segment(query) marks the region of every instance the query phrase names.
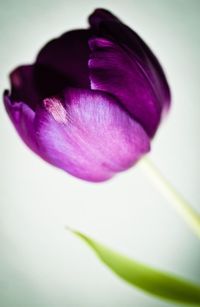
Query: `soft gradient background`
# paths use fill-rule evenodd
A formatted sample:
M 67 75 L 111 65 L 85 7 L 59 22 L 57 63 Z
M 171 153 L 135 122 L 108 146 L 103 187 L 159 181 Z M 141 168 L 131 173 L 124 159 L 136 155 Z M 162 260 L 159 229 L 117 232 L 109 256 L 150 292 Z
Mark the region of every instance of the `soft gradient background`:
M 138 166 L 118 176 L 110 182 L 99 184 L 91 184 L 76 179 L 42 161 L 26 148 L 18 137 L 7 116 L 2 103 L 0 109 L 1 116 L 0 127 L 1 134 L 0 167 L 1 176 L 0 195 L 0 307 L 7 307 L 148 307 L 166 307 L 172 305 L 147 295 L 121 281 L 99 262 L 90 250 L 80 241 L 65 230 L 65 225 L 70 225 L 135 258 L 162 269 L 176 273 L 193 281 L 200 282 L 200 242 L 190 231 L 171 206 L 153 187 Z M 42 0 L 0 0 L 0 83 L 1 91 L 9 87 L 8 73 L 19 64 L 32 62 L 40 48 L 49 40 L 68 30 L 87 26 L 86 17 L 97 7 L 104 7 L 111 10 L 140 34 L 156 53 L 165 69 L 173 92 L 173 105 L 170 115 L 161 127 L 153 143 L 151 156 L 166 176 L 199 211 L 200 199 L 199 187 L 200 175 L 200 126 L 199 122 L 200 114 L 200 0 L 144 0 L 102 1 L 86 0 L 78 1 L 58 0 L 54 1 Z

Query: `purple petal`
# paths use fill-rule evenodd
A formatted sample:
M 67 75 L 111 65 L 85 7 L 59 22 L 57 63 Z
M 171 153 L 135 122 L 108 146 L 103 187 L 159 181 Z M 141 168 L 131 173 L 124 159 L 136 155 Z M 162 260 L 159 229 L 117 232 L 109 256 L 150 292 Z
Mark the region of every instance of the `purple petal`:
M 90 30 L 74 30 L 66 33 L 58 38 L 51 41 L 44 46 L 40 52 L 37 57 L 36 64 L 36 71 L 35 71 L 37 82 L 40 86 L 40 92 L 43 98 L 55 95 L 68 86 L 76 87 L 81 88 L 89 88 L 88 64 L 89 53 L 88 40 L 91 35 Z
M 91 26 L 96 27 L 98 28 L 100 23 L 103 21 L 109 21 L 122 22 L 119 19 L 110 12 L 104 9 L 95 9 L 95 10 L 89 17 L 89 22 Z
M 13 101 L 17 102 L 24 101 L 28 105 L 34 110 L 36 110 L 37 106 L 41 105 L 43 99 L 56 93 L 56 94 L 60 92 L 65 88 L 67 83 L 69 83 L 63 75 L 52 69 L 39 64 L 32 65 L 26 65 L 18 67 L 10 74 L 11 88 L 11 97 Z
M 11 88 L 11 99 L 16 102 L 18 101 L 19 102 L 24 101 L 34 110 L 39 103 L 40 99 L 39 93 L 37 87 L 34 77 L 34 66 L 32 65 L 25 65 L 17 68 L 10 74 Z
M 17 131 L 21 137 L 28 147 L 36 153 L 38 153 L 38 150 L 35 137 L 34 124 L 35 113 L 29 106 L 22 102 L 16 102 L 12 101 L 10 97 L 8 92 L 6 91 L 4 95 L 4 103 L 8 114 L 11 120 Z
M 161 107 L 165 111 L 169 108 L 170 100 L 170 90 L 164 73 L 162 68 L 157 59 L 150 49 L 145 43 L 137 34 L 124 24 L 116 17 L 109 12 L 103 9 L 97 9 L 89 18 L 90 23 L 97 36 L 104 37 L 114 41 L 121 45 L 123 48 L 127 49 L 138 62 L 141 66 L 152 82 L 159 100 Z
M 154 135 L 160 121 L 161 111 L 161 107 L 150 81 L 148 77 L 141 68 L 135 58 L 129 56 L 128 52 L 123 49 L 118 45 L 104 38 L 96 38 L 90 40 L 89 44 L 92 52 L 90 57 L 89 64 L 91 84 L 91 88 L 104 91 L 115 96 L 135 119 L 140 122 L 150 137 Z
M 136 122 L 122 109 L 117 104 L 115 100 L 108 95 L 97 91 L 86 90 L 70 89 L 64 93 L 63 100 L 56 97 L 44 99 L 44 108 L 36 112 L 36 123 L 37 141 L 43 157 L 50 163 L 64 170 L 77 177 L 91 181 L 102 181 L 110 178 L 117 172 L 127 169 L 131 166 L 145 153 L 149 151 L 149 139 L 142 127 Z
M 38 56 L 35 65 L 27 65 L 16 68 L 10 75 L 11 83 L 11 96 L 14 101 L 25 101 L 34 111 L 44 98 L 55 95 L 68 86 L 78 87 L 80 88 L 84 87 L 89 88 L 88 62 L 89 54 L 88 40 L 91 35 L 90 30 L 78 30 L 72 31 L 66 33 L 60 37 L 51 41 L 43 47 Z

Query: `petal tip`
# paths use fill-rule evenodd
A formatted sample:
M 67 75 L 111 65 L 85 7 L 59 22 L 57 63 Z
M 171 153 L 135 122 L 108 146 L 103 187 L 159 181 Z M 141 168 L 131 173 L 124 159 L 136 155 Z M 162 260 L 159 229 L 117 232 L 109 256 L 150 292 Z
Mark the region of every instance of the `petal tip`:
M 93 13 L 89 16 L 88 21 L 89 19 L 89 24 L 92 26 L 98 26 L 102 21 L 107 20 L 113 20 L 118 21 L 118 18 L 113 15 L 112 13 L 107 10 L 103 8 L 99 8 L 95 9 Z

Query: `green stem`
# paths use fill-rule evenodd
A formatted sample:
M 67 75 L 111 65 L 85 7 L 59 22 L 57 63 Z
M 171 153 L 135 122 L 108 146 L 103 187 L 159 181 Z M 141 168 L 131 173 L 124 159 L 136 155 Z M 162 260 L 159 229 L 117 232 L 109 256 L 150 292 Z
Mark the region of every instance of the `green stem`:
M 149 159 L 145 157 L 140 161 L 140 165 L 141 167 L 159 190 L 170 202 L 174 206 L 178 213 L 182 216 L 185 221 L 191 228 L 194 232 L 200 239 L 200 214 L 193 209 L 190 205 L 183 197 L 180 193 L 177 192 L 175 188 L 171 185 L 169 181 L 167 181 L 157 168 Z

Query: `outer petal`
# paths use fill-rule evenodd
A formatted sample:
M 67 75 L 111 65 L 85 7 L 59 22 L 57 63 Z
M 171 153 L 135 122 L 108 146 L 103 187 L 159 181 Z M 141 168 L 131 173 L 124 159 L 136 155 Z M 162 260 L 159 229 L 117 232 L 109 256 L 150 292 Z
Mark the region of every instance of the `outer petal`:
M 43 100 L 45 108 L 36 113 L 36 120 L 37 140 L 44 159 L 56 166 L 68 172 L 77 177 L 91 181 L 102 181 L 110 178 L 117 172 L 127 169 L 131 166 L 145 153 L 149 150 L 149 139 L 142 127 L 117 105 L 116 101 L 106 94 L 101 93 L 97 91 L 71 89 L 66 91 L 62 100 L 56 97 Z
M 139 63 L 152 82 L 153 85 L 161 106 L 163 110 L 168 109 L 170 102 L 170 92 L 169 88 L 164 72 L 157 59 L 150 49 L 145 43 L 137 34 L 124 24 L 116 17 L 109 12 L 103 9 L 98 9 L 89 17 L 89 21 L 92 27 L 95 31 L 98 36 L 107 38 L 112 40 L 120 44 L 123 48 L 127 49 L 132 52 L 132 55 Z
M 21 137 L 28 147 L 36 153 L 38 153 L 38 150 L 35 136 L 34 125 L 35 112 L 27 105 L 23 102 L 17 102 L 11 101 L 11 99 L 8 92 L 6 91 L 4 95 L 4 103 L 9 116 L 11 120 L 17 131 Z
M 40 97 L 36 82 L 34 76 L 34 66 L 32 65 L 26 65 L 18 67 L 10 74 L 11 88 L 11 99 L 14 101 L 23 101 L 25 102 L 34 110 L 39 103 L 40 101 Z
M 91 39 L 89 44 L 92 51 L 89 62 L 91 85 L 92 89 L 98 89 L 110 93 L 116 97 L 136 120 L 140 122 L 150 137 L 153 136 L 160 121 L 161 112 L 161 108 L 154 90 L 148 77 L 143 71 L 134 57 L 131 57 L 129 53 L 116 44 L 104 38 L 98 38 L 94 39 Z
M 43 47 L 38 55 L 36 63 L 33 65 L 26 65 L 18 67 L 10 74 L 11 84 L 11 96 L 14 101 L 25 101 L 34 111 L 44 98 L 45 98 L 58 93 L 68 86 L 89 88 L 88 60 L 89 56 L 88 40 L 91 35 L 90 30 L 74 30 L 66 33 L 60 37 L 51 41 Z
M 65 85 L 71 83 L 63 75 L 50 67 L 47 67 L 43 65 L 37 64 L 32 65 L 26 65 L 18 67 L 10 74 L 11 88 L 11 97 L 13 101 L 24 101 L 28 105 L 34 110 L 42 103 L 43 98 L 56 93 L 56 94 L 63 90 L 67 86 Z
M 88 61 L 89 53 L 88 40 L 91 36 L 90 30 L 75 30 L 66 33 L 58 38 L 51 41 L 44 46 L 37 56 L 35 73 L 38 84 L 40 88 L 40 92 L 43 98 L 48 97 L 52 95 L 56 95 L 67 86 L 82 88 L 89 88 Z

